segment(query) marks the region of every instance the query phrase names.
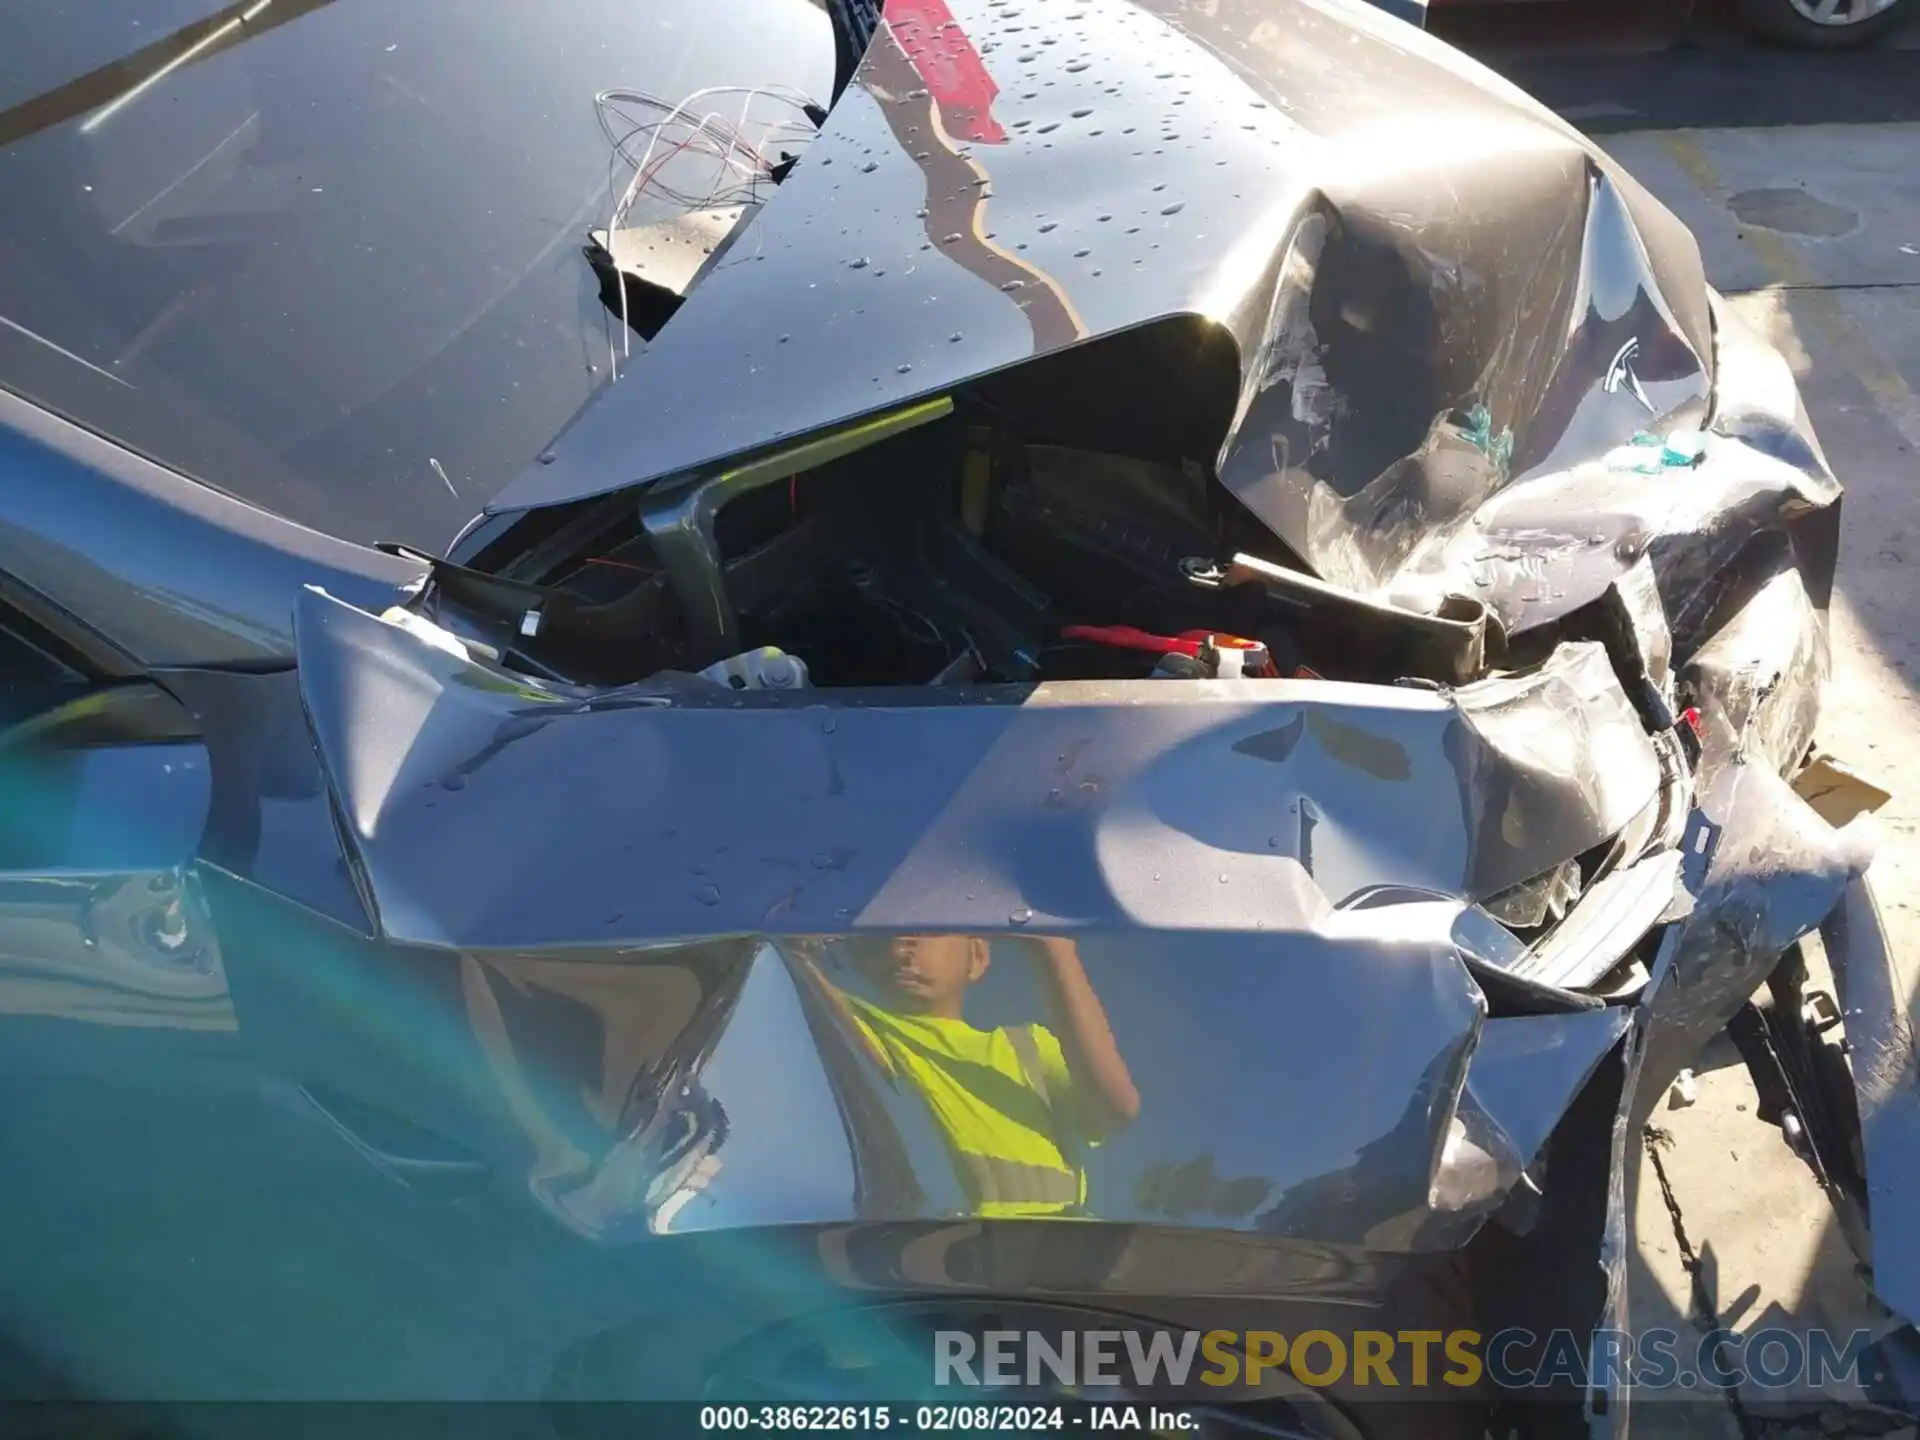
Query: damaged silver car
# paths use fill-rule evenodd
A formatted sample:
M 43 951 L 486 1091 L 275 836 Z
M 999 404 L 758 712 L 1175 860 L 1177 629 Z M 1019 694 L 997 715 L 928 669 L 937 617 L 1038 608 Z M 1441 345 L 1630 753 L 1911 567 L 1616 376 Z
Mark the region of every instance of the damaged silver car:
M 0 126 L 0 167 L 35 203 L 0 220 L 0 719 L 5 1331 L 21 1396 L 634 1399 L 785 1403 L 926 1398 L 935 1336 L 1003 1331 L 1625 1331 L 1634 1145 L 1655 1097 L 1731 1021 L 1893 1312 L 1920 1313 L 1905 1201 L 1916 1158 L 1910 977 L 1885 948 L 1860 827 L 1830 824 L 1798 791 L 1826 676 L 1840 496 L 1783 360 L 1719 305 L 1687 230 L 1599 150 L 1513 88 L 1407 24 L 1345 0 L 769 0 L 716 12 L 685 0 L 560 4 L 514 20 L 456 5 L 256 0 L 152 36 L 31 16 Z M 1485 1382 L 1385 1404 L 1348 1378 L 1315 1389 L 1276 1371 L 1197 1396 L 1217 1434 L 1625 1433 L 1629 1386 L 1591 1378 L 1517 1395 Z M 1840 996 L 1810 992 L 1797 943 L 1820 932 Z

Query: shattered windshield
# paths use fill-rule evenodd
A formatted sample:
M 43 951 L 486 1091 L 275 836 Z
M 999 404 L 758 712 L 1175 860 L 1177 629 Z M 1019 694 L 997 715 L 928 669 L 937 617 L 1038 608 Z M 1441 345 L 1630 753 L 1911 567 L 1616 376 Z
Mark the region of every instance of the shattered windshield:
M 169 465 L 303 523 L 363 542 L 386 538 L 438 549 L 514 475 L 643 340 L 619 331 L 582 249 L 618 208 L 648 150 L 648 124 L 690 98 L 709 128 L 746 141 L 641 198 L 642 206 L 752 193 L 753 142 L 831 92 L 836 58 L 829 16 L 813 0 L 558 0 L 538 6 L 478 6 L 456 0 L 248 0 L 221 9 L 205 0 L 81 0 L 14 9 L 0 68 L 0 385 Z

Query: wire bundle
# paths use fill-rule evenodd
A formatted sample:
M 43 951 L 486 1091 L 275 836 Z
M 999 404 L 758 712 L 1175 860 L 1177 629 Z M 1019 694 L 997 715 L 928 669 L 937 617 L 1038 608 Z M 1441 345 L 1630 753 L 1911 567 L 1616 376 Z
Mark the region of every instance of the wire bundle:
M 610 228 L 619 224 L 640 195 L 652 195 L 684 210 L 757 202 L 760 183 L 769 179 L 779 156 L 768 157 L 763 145 L 776 149 L 781 138 L 798 142 L 815 134 L 806 112 L 815 103 L 801 91 L 782 86 L 723 86 L 698 89 L 676 105 L 640 90 L 604 89 L 595 98 L 600 125 L 614 149 L 609 182 L 611 193 L 614 169 L 623 161 L 634 174 L 612 209 Z M 765 123 L 757 142 L 747 130 L 754 99 L 764 96 L 798 112 L 798 117 Z M 696 116 L 693 108 L 706 99 L 725 95 L 742 96 L 738 116 L 731 119 L 715 110 Z
M 704 86 L 675 104 L 643 91 L 614 88 L 600 91 L 595 98 L 598 121 L 614 150 L 609 163 L 609 194 L 613 193 L 622 162 L 633 175 L 612 206 L 606 229 L 608 249 L 635 203 L 647 195 L 682 213 L 759 202 L 761 183 L 772 181 L 782 139 L 797 143 L 815 134 L 814 116 L 825 113 L 808 95 L 789 86 Z M 760 124 L 758 140 L 747 132 L 754 102 L 762 96 L 792 110 L 796 116 Z M 741 96 L 737 117 L 729 118 L 715 109 L 696 115 L 696 106 L 721 96 Z M 630 334 L 623 335 L 621 354 L 630 354 Z M 622 288 L 622 323 L 626 330 L 625 294 Z

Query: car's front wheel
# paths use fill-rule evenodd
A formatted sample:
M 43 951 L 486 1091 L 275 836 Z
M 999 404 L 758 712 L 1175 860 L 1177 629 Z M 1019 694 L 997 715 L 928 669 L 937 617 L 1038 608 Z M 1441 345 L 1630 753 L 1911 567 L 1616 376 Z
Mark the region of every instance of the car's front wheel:
M 1911 14 L 1914 0 L 1741 0 L 1741 10 L 1748 24 L 1758 33 L 1777 42 L 1808 48 L 1834 49 L 1866 44 L 1894 27 Z

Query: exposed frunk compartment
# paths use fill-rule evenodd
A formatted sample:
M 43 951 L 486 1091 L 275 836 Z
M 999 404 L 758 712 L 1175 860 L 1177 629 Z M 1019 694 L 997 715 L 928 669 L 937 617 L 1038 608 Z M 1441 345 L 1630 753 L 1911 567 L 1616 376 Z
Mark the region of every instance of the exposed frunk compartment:
M 468 559 L 514 589 L 504 609 L 520 619 L 502 639 L 511 663 L 563 680 L 618 685 L 666 670 L 701 671 L 732 685 L 920 686 L 1161 677 L 1473 678 L 1484 658 L 1478 605 L 1418 617 L 1317 583 L 1214 477 L 1208 460 L 1228 419 L 1209 398 L 1231 393 L 1220 344 L 1185 324 L 1132 333 L 690 476 L 674 477 L 520 527 Z M 1160 380 L 1172 373 L 1191 394 L 1170 398 Z M 470 591 L 488 583 L 468 570 Z

